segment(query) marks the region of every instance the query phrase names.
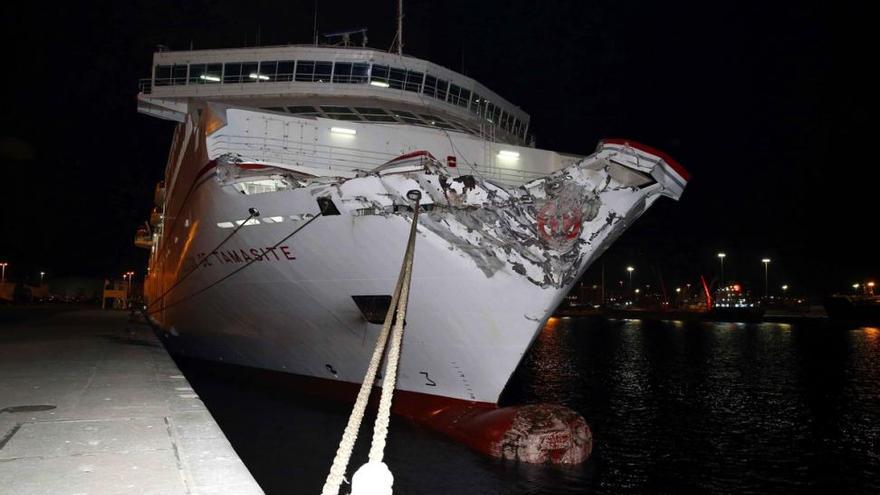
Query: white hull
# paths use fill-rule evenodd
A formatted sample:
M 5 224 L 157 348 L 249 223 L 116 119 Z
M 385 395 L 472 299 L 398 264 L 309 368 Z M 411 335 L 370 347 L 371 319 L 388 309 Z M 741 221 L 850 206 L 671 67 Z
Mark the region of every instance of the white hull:
M 477 177 L 473 189 L 450 177 L 446 193 L 437 188 L 438 174 L 421 171 L 357 177 L 343 161 L 337 169 L 345 179 L 313 181 L 298 188 L 260 194 L 243 194 L 235 187 L 236 161 L 302 171 L 304 162 L 266 146 L 229 150 L 230 135 L 241 122 L 262 118 L 263 112 L 227 111 L 226 132 L 208 136 L 204 129 L 213 112 L 205 112 L 202 122 L 187 121 L 179 126 L 169 165 L 164 231 L 155 247 L 147 289 L 151 315 L 167 333 L 167 341 L 185 353 L 202 358 L 343 382 L 360 383 L 381 325 L 368 323 L 351 297 L 358 295 L 391 295 L 402 261 L 411 213 L 393 210 L 408 189 L 420 188 L 430 209 L 421 217 L 398 386 L 401 390 L 495 404 L 513 371 L 555 307 L 592 261 L 661 194 L 678 198 L 685 182 L 662 158 L 628 146 L 609 144 L 547 180 L 533 181 L 521 187 L 512 180 L 502 189 Z M 397 142 L 419 141 L 418 148 L 444 158 L 450 149 L 478 146 L 474 139 L 447 133 L 418 129 L 371 126 L 373 147 L 365 150 L 363 141 L 350 147 L 372 156 L 405 151 Z M 249 207 L 259 209 L 261 219 L 281 217 L 282 221 L 245 226 L 214 254 L 209 252 L 233 231 L 217 225 L 246 218 Z M 319 210 L 316 197 L 329 197 L 341 214 L 320 217 L 273 251 L 268 250 Z M 285 129 L 301 124 L 301 119 L 271 116 L 272 120 L 285 120 L 277 131 L 266 126 L 267 141 L 286 139 L 285 153 L 294 154 L 296 138 Z M 550 152 L 523 149 L 522 161 L 534 153 L 544 175 L 571 163 Z M 257 256 L 261 259 L 203 293 L 189 297 Z M 203 264 L 160 301 L 159 297 L 199 260 Z M 568 211 L 577 210 L 577 229 L 560 232 Z M 331 124 L 310 122 L 316 136 L 327 135 Z M 219 172 L 206 164 L 219 158 Z M 551 193 L 553 181 L 561 190 Z

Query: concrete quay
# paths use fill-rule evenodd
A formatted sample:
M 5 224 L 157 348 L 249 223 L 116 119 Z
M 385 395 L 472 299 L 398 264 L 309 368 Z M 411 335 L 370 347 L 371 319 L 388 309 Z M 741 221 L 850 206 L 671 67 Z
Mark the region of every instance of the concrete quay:
M 256 494 L 263 493 L 185 377 L 147 325 L 129 322 L 128 314 L 117 311 L 83 310 L 62 312 L 55 308 L 20 308 L 0 306 L 0 493 L 23 495 L 36 494 Z

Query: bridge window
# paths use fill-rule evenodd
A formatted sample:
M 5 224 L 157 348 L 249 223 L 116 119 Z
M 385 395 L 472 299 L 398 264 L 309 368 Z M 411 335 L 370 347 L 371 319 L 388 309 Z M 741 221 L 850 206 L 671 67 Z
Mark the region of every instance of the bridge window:
M 405 87 L 404 89 L 407 91 L 416 92 L 420 92 L 421 90 L 424 74 L 420 72 L 412 71 L 407 71 L 407 75 Z
M 471 113 L 479 115 L 480 113 L 480 108 L 482 100 L 482 97 L 476 93 L 472 93 L 471 97 L 470 108 Z
M 333 78 L 333 83 L 346 83 L 359 84 L 367 82 L 369 64 L 361 63 L 349 63 L 337 62 L 334 67 Z
M 355 109 L 365 120 L 373 122 L 383 122 L 396 123 L 397 121 L 394 117 L 388 114 L 385 110 L 378 108 L 374 108 L 356 107 Z
M 423 93 L 428 96 L 435 97 L 436 93 L 437 78 L 433 76 L 426 74 L 425 77 Z
M 221 82 L 223 65 L 221 64 L 193 64 L 189 66 L 189 84 L 217 84 Z
M 236 83 L 240 82 L 241 78 L 241 63 L 224 63 L 223 83 Z
M 157 86 L 180 85 L 185 85 L 187 82 L 187 65 L 162 65 L 156 66 L 155 85 Z
M 388 83 L 391 88 L 398 89 L 403 89 L 406 79 L 406 71 L 402 69 L 396 68 L 389 68 L 389 76 Z
M 452 104 L 466 108 L 468 107 L 470 95 L 470 91 L 466 89 L 460 87 L 454 84 L 450 84 L 449 95 L 448 102 Z
M 242 63 L 241 76 L 241 83 L 254 83 L 263 79 L 260 76 L 258 68 L 260 64 L 257 62 L 250 62 L 246 63 Z
M 426 123 L 421 120 L 414 114 L 404 111 L 398 111 L 394 111 L 394 115 L 403 122 L 411 124 L 423 125 Z
M 320 116 L 321 114 L 312 106 L 288 106 L 287 109 L 290 113 L 303 116 Z
M 389 67 L 381 65 L 373 65 L 370 76 L 371 82 L 374 81 L 381 84 L 389 84 Z
M 296 65 L 296 73 L 295 80 L 302 82 L 330 82 L 333 66 L 332 62 L 308 61 L 298 61 Z
M 276 81 L 281 81 L 286 82 L 293 81 L 294 75 L 295 65 L 295 61 L 278 61 L 277 64 Z
M 259 82 L 273 82 L 277 80 L 277 73 L 278 61 L 262 61 L 259 65 L 259 70 L 258 74 L 264 77 L 261 77 Z
M 360 121 L 362 119 L 351 108 L 339 106 L 320 106 L 321 110 L 325 113 L 328 118 L 340 120 Z
M 438 79 L 437 84 L 436 98 L 443 101 L 446 101 L 448 92 L 448 87 L 449 83 L 447 81 Z

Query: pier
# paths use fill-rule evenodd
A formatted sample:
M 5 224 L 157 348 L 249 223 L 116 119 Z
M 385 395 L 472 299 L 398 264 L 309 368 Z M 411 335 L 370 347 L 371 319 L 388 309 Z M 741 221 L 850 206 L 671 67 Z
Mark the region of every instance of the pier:
M 63 311 L 64 307 L 45 306 L 41 308 L 0 308 L 0 492 L 20 494 L 131 493 L 192 494 L 228 493 L 255 494 L 263 493 L 195 392 L 147 325 L 130 321 L 127 312 L 91 310 Z

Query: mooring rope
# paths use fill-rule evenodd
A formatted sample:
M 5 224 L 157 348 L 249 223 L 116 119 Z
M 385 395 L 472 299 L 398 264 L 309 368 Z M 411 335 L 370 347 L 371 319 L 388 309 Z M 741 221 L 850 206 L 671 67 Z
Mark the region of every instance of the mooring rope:
M 366 372 L 329 473 L 322 490 L 322 495 L 338 495 L 366 408 L 393 323 L 394 327 L 387 359 L 379 410 L 375 424 L 369 459 L 368 463 L 361 467 L 352 479 L 352 495 L 363 494 L 390 494 L 393 478 L 382 460 L 387 437 L 391 402 L 395 385 L 413 265 L 416 231 L 418 223 L 420 192 L 413 189 L 406 196 L 414 201 L 413 218 L 404 258 L 393 295 Z
M 213 254 L 223 246 L 229 240 L 234 236 L 252 219 L 260 215 L 259 211 L 255 208 L 249 208 L 249 216 L 244 220 L 228 235 L 216 246 L 212 250 L 208 251 L 208 255 Z M 160 301 L 174 289 L 178 286 L 198 269 L 204 261 L 204 258 L 201 260 L 196 259 L 196 263 L 192 267 L 192 268 L 181 277 L 146 308 L 148 310 Z
M 143 311 L 147 315 L 154 314 L 174 306 L 192 298 L 206 291 L 237 274 L 255 262 L 261 260 L 261 257 L 255 257 L 240 267 L 205 287 L 199 290 L 173 302 L 162 306 L 152 311 Z M 273 250 L 321 216 L 323 211 L 318 213 L 268 249 Z

